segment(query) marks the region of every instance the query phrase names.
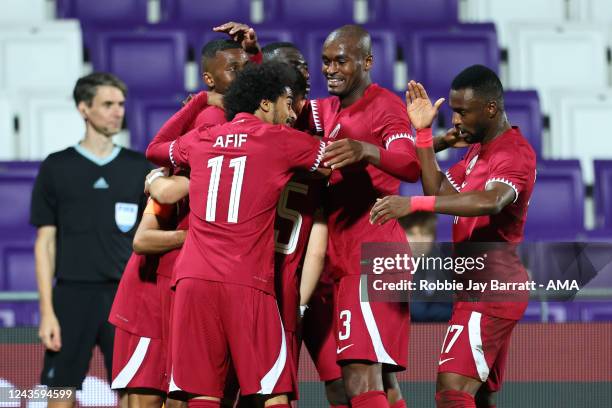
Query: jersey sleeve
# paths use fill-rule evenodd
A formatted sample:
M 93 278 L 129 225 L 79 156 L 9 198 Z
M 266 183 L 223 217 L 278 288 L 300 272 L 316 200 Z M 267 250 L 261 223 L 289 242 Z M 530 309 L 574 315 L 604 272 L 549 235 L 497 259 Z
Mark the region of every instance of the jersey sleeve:
M 312 172 L 318 168 L 321 162 L 324 153 L 325 143 L 317 138 L 291 128 L 283 126 L 280 131 L 288 133 L 284 135 L 279 135 L 283 143 L 283 151 L 285 156 L 289 163 L 289 167 L 295 169 L 306 169 Z
M 225 111 L 219 108 L 213 107 L 207 107 L 199 113 L 194 122 L 194 128 L 207 127 L 211 127 L 217 125 L 222 124 L 226 122 Z
M 57 201 L 56 192 L 53 180 L 52 167 L 48 158 L 41 165 L 39 172 L 36 178 L 31 197 L 30 219 L 30 223 L 37 227 L 48 225 L 57 225 Z
M 158 143 L 153 147 L 149 146 L 147 153 L 147 157 L 154 163 L 161 166 L 171 166 L 175 168 L 179 167 L 190 168 L 189 159 L 191 150 L 200 140 L 200 133 L 203 129 L 193 129 L 186 134 L 171 142 Z
M 405 108 L 400 99 L 391 94 L 388 98 L 378 98 L 384 102 L 381 107 L 374 112 L 376 116 L 372 121 L 374 127 L 372 132 L 379 136 L 380 150 L 380 163 L 378 167 L 382 170 L 401 180 L 409 182 L 415 182 L 420 175 L 420 166 L 414 143 L 414 138 L 411 133 L 411 126 Z
M 485 189 L 491 182 L 497 182 L 505 184 L 511 187 L 515 193 L 515 197 L 513 203 L 517 201 L 520 193 L 524 191 L 530 180 L 533 176 L 534 171 L 533 166 L 529 166 L 524 160 L 519 159 L 520 155 L 509 145 L 504 148 L 497 151 L 492 155 L 489 161 L 489 174 L 485 185 Z
M 469 155 L 465 155 L 460 161 L 456 163 L 448 169 L 445 173 L 445 175 L 449 182 L 457 192 L 460 192 L 461 186 L 465 179 L 466 163 L 466 157 Z

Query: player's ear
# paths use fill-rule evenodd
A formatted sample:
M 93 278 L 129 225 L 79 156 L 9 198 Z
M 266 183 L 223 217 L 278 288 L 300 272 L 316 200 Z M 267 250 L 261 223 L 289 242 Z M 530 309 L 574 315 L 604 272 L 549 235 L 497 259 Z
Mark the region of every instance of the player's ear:
M 272 103 L 271 101 L 266 99 L 262 99 L 260 102 L 259 107 L 262 111 L 266 113 L 271 111 L 272 107 Z
M 497 101 L 493 100 L 490 100 L 487 104 L 487 112 L 490 119 L 491 117 L 491 119 L 496 116 L 499 110 L 498 104 Z
M 215 85 L 214 80 L 210 72 L 203 72 L 202 76 L 203 80 L 203 81 L 208 88 L 212 90 L 212 88 L 213 90 Z
M 372 55 L 368 55 L 365 59 L 365 63 L 364 68 L 365 71 L 370 71 L 373 65 L 373 57 Z

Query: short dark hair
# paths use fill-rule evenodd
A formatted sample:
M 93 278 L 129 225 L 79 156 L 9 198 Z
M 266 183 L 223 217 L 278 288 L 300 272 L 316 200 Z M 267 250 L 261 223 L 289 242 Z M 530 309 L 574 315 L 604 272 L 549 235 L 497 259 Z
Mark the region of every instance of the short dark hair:
M 454 79 L 451 85 L 452 90 L 472 89 L 477 96 L 490 100 L 493 99 L 498 103 L 499 108 L 503 110 L 503 86 L 499 78 L 495 72 L 489 68 L 483 65 L 472 65 L 459 73 Z
M 266 45 L 262 48 L 262 52 L 264 61 L 266 61 L 273 57 L 275 51 L 281 48 L 289 48 L 294 49 L 299 51 L 296 45 L 290 42 L 273 42 Z
M 212 59 L 214 59 L 217 53 L 217 52 L 226 50 L 231 49 L 241 49 L 242 47 L 239 43 L 232 40 L 226 39 L 216 39 L 210 41 L 203 46 L 201 52 L 201 67 L 203 71 L 208 70 L 208 65 Z
M 292 86 L 292 68 L 286 64 L 275 62 L 267 62 L 262 64 L 253 64 L 249 65 L 243 70 L 237 74 L 236 78 L 230 86 L 224 96 L 224 104 L 227 120 L 231 121 L 237 114 L 242 112 L 253 113 L 258 109 L 261 101 L 266 100 L 276 102 L 279 97 L 285 94 L 287 88 Z
M 308 88 L 307 80 L 298 68 L 292 65 L 286 64 L 290 68 L 288 73 L 290 77 L 291 82 L 289 86 L 292 91 L 294 96 L 300 95 L 301 96 L 306 96 Z
M 95 72 L 78 79 L 73 90 L 73 97 L 76 105 L 78 106 L 80 102 L 84 102 L 88 105 L 91 105 L 92 101 L 96 94 L 98 86 L 110 86 L 120 89 L 124 96 L 127 96 L 127 87 L 125 83 L 117 77 L 109 73 L 101 72 Z

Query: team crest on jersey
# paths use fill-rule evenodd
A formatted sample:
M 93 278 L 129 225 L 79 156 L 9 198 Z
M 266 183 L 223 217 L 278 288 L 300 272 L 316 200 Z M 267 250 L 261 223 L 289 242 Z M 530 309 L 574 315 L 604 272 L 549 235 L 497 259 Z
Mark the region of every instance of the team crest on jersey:
M 329 136 L 329 139 L 334 140 L 335 140 L 340 131 L 341 125 L 339 122 L 332 131 Z
M 121 232 L 125 233 L 132 229 L 136 222 L 138 213 L 138 204 L 118 202 L 115 205 L 115 220 L 117 226 Z
M 465 176 L 469 175 L 473 169 L 478 159 L 478 155 L 477 155 L 473 157 L 473 158 L 469 163 L 466 169 Z

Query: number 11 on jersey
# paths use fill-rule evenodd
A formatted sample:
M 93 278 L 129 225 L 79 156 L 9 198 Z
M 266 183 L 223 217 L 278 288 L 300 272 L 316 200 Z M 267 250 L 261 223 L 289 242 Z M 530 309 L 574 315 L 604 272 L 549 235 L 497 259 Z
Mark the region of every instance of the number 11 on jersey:
M 240 156 L 229 161 L 229 167 L 234 169 L 233 177 L 229 202 L 227 222 L 232 223 L 237 223 L 240 202 L 240 198 L 245 168 L 247 156 Z M 216 221 L 216 212 L 217 200 L 220 178 L 224 159 L 223 155 L 208 159 L 208 168 L 211 168 L 211 172 L 208 193 L 206 211 L 206 221 L 212 222 Z

